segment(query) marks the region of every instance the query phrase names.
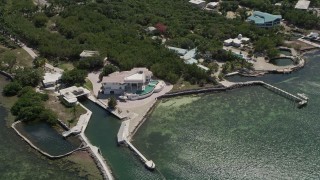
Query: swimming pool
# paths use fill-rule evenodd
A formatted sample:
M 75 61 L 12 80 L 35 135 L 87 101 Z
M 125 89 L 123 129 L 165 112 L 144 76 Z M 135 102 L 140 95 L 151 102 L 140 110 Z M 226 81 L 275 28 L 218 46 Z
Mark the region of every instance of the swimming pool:
M 151 81 L 150 81 L 148 85 L 146 85 L 144 90 L 140 90 L 136 91 L 136 95 L 137 94 L 140 96 L 147 94 L 153 91 L 155 87 L 159 82 L 160 81 L 153 80 Z

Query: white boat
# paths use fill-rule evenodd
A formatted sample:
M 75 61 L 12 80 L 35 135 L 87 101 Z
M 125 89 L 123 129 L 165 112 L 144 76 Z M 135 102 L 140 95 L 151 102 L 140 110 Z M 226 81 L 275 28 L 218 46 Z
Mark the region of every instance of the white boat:
M 123 100 L 127 100 L 129 98 L 126 96 L 119 96 L 119 99 Z

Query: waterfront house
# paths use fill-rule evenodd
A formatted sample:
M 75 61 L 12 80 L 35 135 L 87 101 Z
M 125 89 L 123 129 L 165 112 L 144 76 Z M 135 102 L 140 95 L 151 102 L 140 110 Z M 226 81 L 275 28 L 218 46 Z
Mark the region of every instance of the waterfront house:
M 190 0 L 189 3 L 190 3 L 196 6 L 196 7 L 203 8 L 206 6 L 206 2 L 203 0 Z
M 249 17 L 248 17 L 247 21 L 254 24 L 259 27 L 266 28 L 270 28 L 280 24 L 282 17 L 281 15 L 275 15 L 263 12 L 258 11 L 254 11 L 252 15 Z
M 123 92 L 132 92 L 141 91 L 145 90 L 145 86 L 149 83 L 153 74 L 146 68 L 133 68 L 133 69 L 129 71 L 115 72 L 107 76 L 104 76 L 101 82 L 102 84 L 102 89 L 104 94 L 116 94 L 120 95 L 125 93 Z
M 166 85 L 164 81 L 158 80 L 152 80 L 153 73 L 146 68 L 134 68 L 129 71 L 115 72 L 107 76 L 103 77 L 102 82 L 101 80 L 103 94 L 115 94 L 120 95 L 119 98 L 125 100 L 129 99 L 130 100 L 136 100 L 145 98 L 150 96 L 154 93 L 160 92 Z

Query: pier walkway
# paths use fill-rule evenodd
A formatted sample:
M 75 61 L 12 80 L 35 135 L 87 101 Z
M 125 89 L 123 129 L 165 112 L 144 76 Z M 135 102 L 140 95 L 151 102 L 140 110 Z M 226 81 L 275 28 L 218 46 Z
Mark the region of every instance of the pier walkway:
M 129 141 L 125 140 L 125 142 L 131 150 L 133 150 L 140 158 L 145 164 L 146 167 L 151 170 L 155 169 L 155 165 L 153 161 L 152 160 L 148 160 L 143 156 L 144 155 L 140 153 Z
M 305 43 L 315 47 L 320 48 L 320 44 L 314 43 L 310 41 L 306 40 L 302 38 L 299 38 L 298 40 Z
M 128 147 L 138 155 L 140 159 L 145 165 L 147 168 L 153 170 L 155 167 L 155 165 L 153 161 L 152 160 L 148 160 L 138 149 L 134 147 L 128 139 L 127 139 L 129 135 L 129 125 L 130 121 L 128 120 L 124 121 L 123 121 L 117 135 L 118 142 L 119 144 L 123 143 L 127 145 L 128 145 Z
M 114 179 L 112 175 L 111 171 L 101 154 L 99 148 L 91 144 L 90 142 L 84 133 L 91 117 L 92 113 L 92 112 L 80 103 L 79 104 L 88 112 L 85 114 L 81 115 L 78 122 L 76 126 L 75 126 L 69 130 L 62 133 L 63 136 L 66 137 L 70 135 L 71 134 L 79 134 L 80 138 L 86 145 L 86 147 L 88 147 L 94 160 L 99 168 L 102 174 L 104 179 L 112 180 Z
M 244 86 L 257 85 L 261 85 L 270 90 L 274 91 L 274 92 L 279 94 L 283 96 L 296 102 L 298 102 L 299 107 L 307 104 L 307 99 L 294 95 L 286 91 L 274 86 L 263 81 L 248 81 L 246 82 L 240 82 L 231 84 L 228 88 L 233 88 L 239 86 Z
M 86 112 L 88 113 L 83 114 L 80 116 L 78 121 L 76 125 L 67 131 L 63 132 L 62 135 L 63 137 L 67 137 L 72 134 L 75 135 L 80 134 L 86 127 L 88 123 L 92 113 L 87 110 L 81 103 L 80 106 L 88 111 Z

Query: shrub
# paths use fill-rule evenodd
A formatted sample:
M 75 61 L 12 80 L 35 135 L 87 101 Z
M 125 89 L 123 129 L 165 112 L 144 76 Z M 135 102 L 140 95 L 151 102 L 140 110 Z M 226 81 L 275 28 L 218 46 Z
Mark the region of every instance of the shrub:
M 113 96 L 112 95 L 109 99 L 108 103 L 108 107 L 112 109 L 115 109 L 117 105 L 117 101 L 115 97 Z
M 21 84 L 17 82 L 13 81 L 15 82 L 11 82 L 8 84 L 3 88 L 3 92 L 2 92 L 4 96 L 12 96 L 17 95 L 17 94 L 22 88 Z

